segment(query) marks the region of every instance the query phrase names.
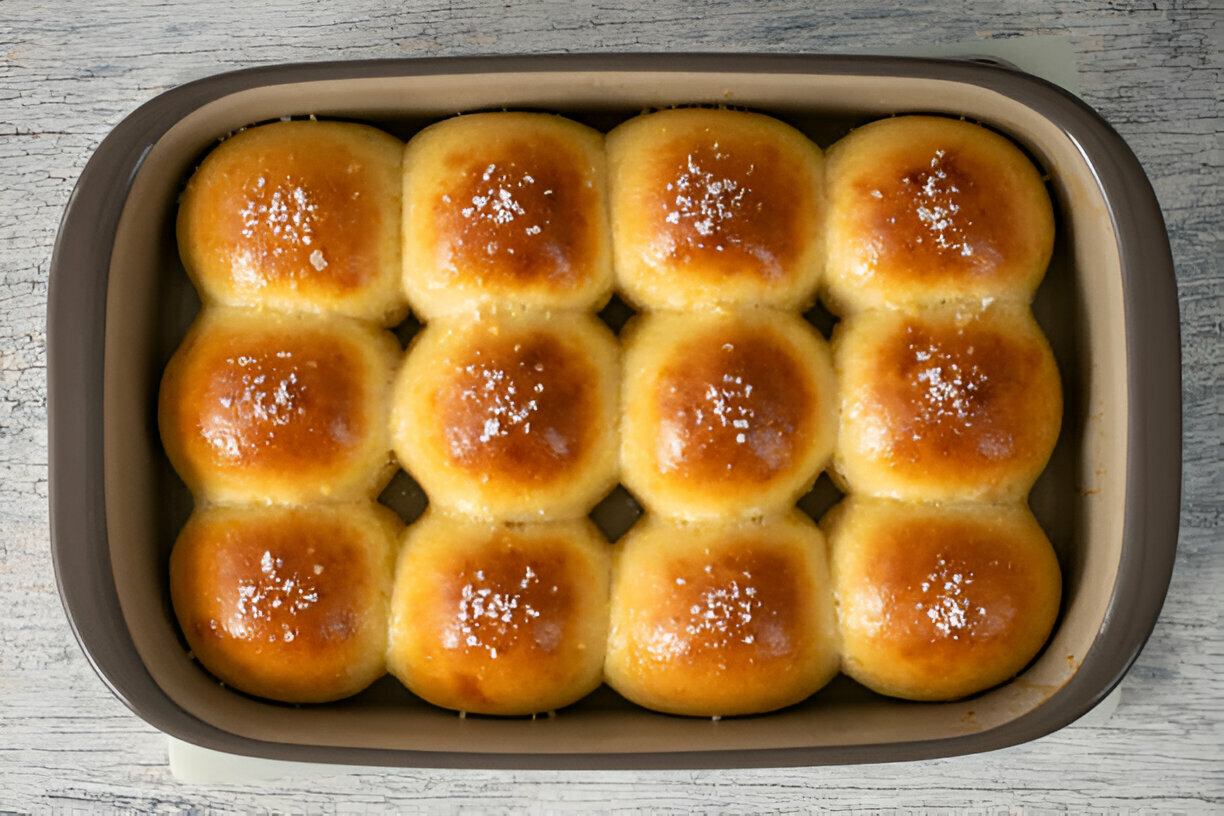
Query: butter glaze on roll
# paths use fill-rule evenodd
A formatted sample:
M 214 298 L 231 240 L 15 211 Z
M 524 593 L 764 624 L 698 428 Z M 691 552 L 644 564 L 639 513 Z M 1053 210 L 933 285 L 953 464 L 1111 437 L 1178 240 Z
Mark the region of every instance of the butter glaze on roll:
M 844 315 L 863 309 L 956 299 L 1008 298 L 1028 303 L 1042 279 L 1052 254 L 1054 227 L 1052 206 L 1040 172 L 1016 146 L 1000 135 L 968 122 L 936 117 L 908 116 L 878 121 L 855 130 L 827 150 L 826 177 L 829 203 L 828 260 L 823 289 L 824 300 L 833 313 Z
M 837 672 L 837 647 L 823 536 L 814 523 L 797 510 L 763 523 L 678 524 L 650 517 L 631 530 L 614 553 L 611 625 L 605 671 L 607 683 L 630 701 L 657 711 L 694 716 L 718 716 L 763 713 L 799 702 L 822 688 Z
M 597 309 L 606 302 L 613 288 L 606 195 L 604 143 L 600 132 L 555 115 L 504 112 L 459 116 L 428 127 L 409 141 L 404 162 L 404 288 L 414 309 L 426 319 L 494 304 L 552 309 Z
M 175 469 L 198 500 L 225 504 L 286 503 L 352 500 L 376 496 L 394 472 L 387 423 L 391 385 L 400 348 L 392 334 L 346 318 L 213 307 L 202 312 L 166 368 L 160 390 L 159 421 L 163 444 Z
M 736 111 L 691 108 L 661 111 L 634 118 L 608 133 L 608 148 L 616 274 L 621 294 L 639 308 L 685 310 L 715 304 L 761 304 L 783 308 L 804 308 L 813 301 L 823 261 L 822 222 L 823 215 L 822 154 L 818 147 L 798 131 L 771 117 Z
M 391 435 L 397 456 L 439 508 L 479 517 L 522 521 L 583 516 L 617 483 L 619 352 L 613 334 L 592 315 L 526 312 L 518 314 L 501 313 L 432 321 L 412 345 L 395 387 Z
M 555 710 L 580 699 L 600 685 L 608 618 L 609 546 L 589 519 L 521 525 L 502 525 L 430 513 L 409 529 L 400 555 L 392 604 L 389 668 L 412 692 L 435 705 L 465 712 L 501 715 L 522 715 Z
M 625 370 L 623 388 L 622 481 L 649 510 L 671 517 L 698 519 L 720 516 L 752 516 L 785 509 L 812 485 L 831 453 L 836 435 L 836 391 L 827 345 L 820 335 L 797 315 L 768 309 L 686 314 L 653 313 L 637 319 L 624 333 Z
M 953 700 L 987 689 L 1012 678 L 1038 653 L 1052 629 L 1060 603 L 1061 579 L 1055 552 L 1038 524 L 1024 505 L 950 504 L 940 506 L 851 497 L 830 511 L 821 522 L 828 538 L 842 649 L 841 668 L 845 673 L 879 693 L 914 700 Z
M 402 320 L 407 311 L 399 285 L 400 270 L 401 170 L 403 143 L 374 127 L 338 122 L 293 121 L 254 127 L 226 139 L 205 158 L 184 191 L 177 224 L 179 248 L 183 263 L 205 302 L 242 306 L 261 306 L 286 311 L 332 312 L 391 326 Z
M 388 610 L 395 541 L 403 525 L 392 511 L 372 503 L 294 508 L 198 508 L 180 534 L 170 558 L 170 589 L 176 615 L 195 657 L 223 683 L 253 695 L 286 702 L 315 703 L 336 700 L 356 694 L 385 673 Z
M 995 304 L 983 310 L 962 311 L 955 305 L 914 309 L 908 314 L 890 310 L 866 311 L 841 322 L 832 336 L 833 359 L 840 383 L 841 421 L 831 474 L 845 491 L 912 500 L 1017 500 L 1025 496 L 1047 463 L 1058 436 L 1063 409 L 1058 370 L 1048 343 L 1025 305 Z

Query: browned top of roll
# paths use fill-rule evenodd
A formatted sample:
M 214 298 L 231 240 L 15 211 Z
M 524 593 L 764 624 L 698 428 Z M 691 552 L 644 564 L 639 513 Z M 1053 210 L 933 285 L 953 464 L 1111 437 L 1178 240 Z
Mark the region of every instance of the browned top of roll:
M 820 216 L 818 196 L 819 152 L 799 134 L 777 120 L 758 115 L 725 110 L 685 109 L 655 112 L 631 121 L 609 134 L 615 172 L 634 181 L 620 183 L 630 189 L 618 194 L 630 209 L 616 215 L 635 219 L 634 232 L 644 242 L 638 249 L 663 265 L 685 267 L 689 273 L 715 278 L 751 276 L 772 280 L 794 275 L 796 263 L 809 247 Z
M 247 483 L 266 477 L 277 481 L 339 479 L 355 466 L 368 467 L 371 473 L 358 479 L 364 487 L 381 465 L 385 433 L 381 425 L 389 381 L 393 338 L 342 320 L 273 315 L 243 310 L 214 309 L 197 323 L 168 368 L 161 392 L 160 420 L 163 436 L 178 471 L 192 488 L 212 474 L 233 474 Z
M 450 154 L 444 162 L 455 180 L 445 199 L 435 200 L 434 208 L 439 240 L 446 246 L 453 263 L 479 267 L 483 277 L 508 277 L 516 280 L 542 278 L 564 282 L 586 274 L 572 265 L 576 245 L 590 240 L 591 222 L 600 212 L 592 192 L 584 186 L 563 141 L 547 139 L 503 143 L 479 156 Z
M 256 460 L 269 465 L 274 457 L 278 467 L 291 467 L 337 456 L 360 431 L 361 412 L 357 407 L 361 395 L 355 352 L 325 338 L 301 338 L 267 337 L 246 338 L 214 347 L 209 359 L 200 361 L 213 375 L 190 386 L 200 434 L 219 459 L 249 467 Z
M 770 550 L 768 542 L 754 541 L 748 535 L 712 554 L 689 553 L 667 561 L 662 578 L 670 591 L 660 596 L 649 614 L 656 620 L 670 623 L 657 631 L 666 632 L 664 640 L 646 644 L 646 649 L 657 658 L 688 663 L 730 664 L 748 666 L 760 660 L 792 657 L 808 647 L 804 640 L 814 634 L 807 631 L 807 616 L 797 614 L 805 602 L 802 596 L 805 574 L 790 553 Z
M 373 129 L 338 123 L 293 122 L 273 124 L 245 131 L 224 142 L 209 157 L 189 183 L 179 221 L 180 238 L 193 237 L 182 245 L 192 251 L 183 257 L 189 270 L 218 268 L 258 289 L 258 282 L 307 284 L 310 288 L 339 294 L 369 285 L 377 279 L 386 260 L 377 256 L 388 221 L 397 222 L 399 209 L 390 209 L 385 191 L 390 164 L 377 162 L 360 150 Z M 380 133 L 378 138 L 394 144 L 394 138 Z
M 191 555 L 198 560 L 199 594 L 212 604 L 208 615 L 189 622 L 195 637 L 229 638 L 254 643 L 295 644 L 294 650 L 308 661 L 309 653 L 327 650 L 332 643 L 350 638 L 361 623 L 359 608 L 370 591 L 370 568 L 360 543 L 352 541 L 351 525 L 342 517 L 314 514 L 286 515 L 264 519 L 236 518 L 209 526 L 207 541 L 197 544 Z
M 804 451 L 815 422 L 817 397 L 806 364 L 795 357 L 794 349 L 766 326 L 743 325 L 713 330 L 676 349 L 661 375 L 657 385 L 658 414 L 657 465 L 660 473 L 716 481 L 724 477 L 743 482 L 765 482 L 790 468 L 797 451 Z
M 577 700 L 600 683 L 607 627 L 608 547 L 590 520 L 507 526 L 446 517 L 431 511 L 410 530 L 402 547 L 391 614 L 390 668 L 415 693 L 435 704 L 463 711 L 498 714 L 522 714 L 551 710 Z
M 798 702 L 824 685 L 835 674 L 837 662 L 832 599 L 827 580 L 824 538 L 809 519 L 794 510 L 759 522 L 678 525 L 650 515 L 626 535 L 615 557 L 610 630 L 605 675 L 610 685 L 631 700 L 655 710 L 701 716 L 760 713 Z
M 1029 237 L 1012 229 L 1007 210 L 997 204 L 1010 198 L 1008 191 L 982 185 L 979 181 L 993 177 L 993 168 L 973 156 L 954 149 L 932 148 L 927 154 L 911 151 L 878 157 L 882 172 L 856 180 L 860 202 L 860 218 L 865 232 L 875 237 L 882 261 L 918 277 L 991 271 L 1000 258 L 1015 254 Z
M 539 536 L 526 543 L 511 533 L 490 537 L 480 551 L 465 551 L 451 563 L 449 571 L 438 571 L 431 577 L 434 605 L 416 611 L 420 617 L 412 624 L 423 631 L 436 633 L 436 642 L 475 661 L 522 662 L 529 663 L 562 650 L 566 626 L 575 613 L 577 588 L 570 577 L 585 566 L 577 563 L 570 544 L 558 533 L 555 537 Z
M 429 208 L 428 231 L 416 237 L 432 245 L 440 271 L 464 283 L 479 281 L 486 286 L 498 286 L 500 280 L 510 287 L 544 281 L 560 289 L 584 282 L 593 275 L 592 259 L 602 245 L 605 215 L 602 181 L 602 139 L 596 132 L 557 117 L 534 114 L 489 114 L 451 119 L 436 127 L 451 135 L 444 141 L 422 138 L 435 135 L 427 132 L 412 143 L 408 173 L 425 172 L 429 181 L 408 179 L 413 191 L 410 206 Z M 596 154 L 600 165 L 591 164 Z
M 934 663 L 963 653 L 965 647 L 955 641 L 965 639 L 974 642 L 1004 637 L 1021 623 L 1017 616 L 1027 607 L 1027 598 L 1038 591 L 1025 559 L 1017 559 L 1008 549 L 1008 542 L 978 525 L 955 519 L 941 521 L 928 517 L 907 526 L 890 528 L 883 533 L 872 567 L 878 592 L 892 600 L 888 626 L 891 638 L 903 653 L 917 653 Z
M 835 590 L 839 600 L 845 667 L 854 676 L 881 692 L 913 699 L 953 699 L 989 687 L 1015 674 L 1034 656 L 1048 634 L 1058 610 L 1061 582 L 1055 553 L 1032 515 L 1023 505 L 929 505 L 851 499 L 831 512 L 826 523 L 830 537 Z
M 1039 172 L 1021 151 L 1001 136 L 971 123 L 936 117 L 911 116 L 878 121 L 855 131 L 829 150 L 828 161 L 831 214 L 831 279 L 834 310 L 846 311 L 887 302 L 903 303 L 921 298 L 1015 296 L 1028 300 L 1042 277 L 1053 246 L 1053 211 Z
M 216 508 L 197 512 L 180 535 L 171 558 L 171 588 L 176 614 L 197 657 L 220 679 L 249 693 L 294 702 L 331 700 L 357 692 L 383 672 L 386 643 L 386 602 L 390 589 L 392 541 L 400 522 L 387 510 L 365 505 L 338 505 L 307 508 Z
M 661 146 L 652 158 L 653 176 L 659 182 L 643 200 L 647 212 L 653 213 L 653 229 L 657 246 L 669 248 L 674 261 L 685 264 L 698 255 L 709 268 L 721 274 L 751 273 L 767 279 L 781 277 L 789 267 L 816 216 L 809 185 L 786 164 L 777 145 L 755 139 L 710 133 L 700 140 L 677 140 Z
M 1023 373 L 1036 367 L 1033 350 L 993 331 L 972 325 L 952 333 L 916 323 L 906 323 L 901 340 L 879 359 L 876 397 L 884 413 L 895 420 L 892 447 L 895 456 L 915 460 L 929 451 L 942 458 L 959 454 L 990 460 L 1008 457 L 1023 440 L 1028 412 Z
M 570 464 L 583 461 L 596 436 L 608 430 L 599 426 L 599 375 L 590 360 L 577 349 L 569 348 L 557 334 L 542 329 L 495 334 L 479 332 L 478 339 L 441 379 L 434 393 L 435 417 L 445 424 L 442 430 L 450 460 L 472 473 L 492 473 L 522 482 L 562 476 Z
M 857 439 L 850 447 L 904 469 L 913 479 L 923 472 L 938 480 L 983 478 L 1044 465 L 1057 435 L 1061 414 L 1061 394 L 1057 372 L 1049 348 L 1030 318 L 995 321 L 990 315 L 962 321 L 948 314 L 926 314 L 898 318 L 871 353 L 852 393 L 847 391 L 848 409 L 855 414 Z

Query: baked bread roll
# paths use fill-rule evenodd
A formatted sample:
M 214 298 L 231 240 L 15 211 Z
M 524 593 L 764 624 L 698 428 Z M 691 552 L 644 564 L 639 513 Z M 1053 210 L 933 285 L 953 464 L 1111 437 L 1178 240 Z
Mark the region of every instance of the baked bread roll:
M 162 440 L 172 465 L 199 501 L 219 503 L 302 503 L 321 500 L 343 501 L 376 496 L 395 471 L 387 426 L 390 390 L 401 347 L 390 333 L 346 318 L 215 307 L 202 311 L 166 368 L 160 390 L 159 419 Z
M 594 316 L 543 312 L 501 313 L 432 321 L 413 343 L 395 387 L 391 434 L 396 454 L 438 508 L 479 517 L 523 521 L 584 516 L 617 482 L 619 351 L 613 334 Z
M 801 701 L 823 687 L 837 672 L 837 651 L 831 593 L 827 577 L 824 539 L 815 524 L 797 510 L 768 521 L 690 525 L 649 517 L 630 531 L 614 553 L 610 628 L 605 673 L 608 684 L 632 702 L 658 711 L 695 716 L 720 716 L 767 712 Z
M 840 323 L 832 338 L 833 357 L 840 384 L 841 419 L 832 474 L 844 491 L 913 500 L 1017 500 L 1025 496 L 1047 463 L 1058 436 L 1062 412 L 1060 379 L 1049 345 L 1025 305 L 996 303 L 983 310 L 962 311 L 954 305 L 914 309 L 910 315 L 890 310 L 862 312 Z
M 170 588 L 174 609 L 190 648 L 202 665 L 224 683 L 252 695 L 293 703 L 327 702 L 356 694 L 385 673 L 388 609 L 394 561 L 394 543 L 403 525 L 393 512 L 375 503 L 302 507 L 216 508 L 197 509 L 180 534 L 170 557 Z
M 929 505 L 859 497 L 847 499 L 830 511 L 820 523 L 828 537 L 832 578 L 841 638 L 841 668 L 846 674 L 879 693 L 914 700 L 952 700 L 988 689 L 1014 676 L 1038 653 L 1050 633 L 1059 608 L 1061 581 L 1057 556 L 1039 525 L 1024 505 L 953 504 Z
M 401 321 L 407 310 L 399 287 L 402 141 L 370 126 L 339 122 L 291 121 L 250 128 L 227 139 L 210 152 L 189 181 L 182 198 L 177 224 L 179 250 L 186 269 L 205 303 L 265 307 L 287 311 L 334 312 L 391 326 Z
M 800 132 L 775 119 L 762 115 L 735 111 L 691 108 L 661 111 L 637 117 L 615 128 L 607 136 L 615 267 L 620 293 L 639 308 L 688 310 L 714 304 L 762 304 L 784 308 L 804 308 L 814 300 L 823 261 L 822 155 L 820 149 Z
M 1028 302 L 1042 279 L 1051 256 L 1054 231 L 1052 205 L 1039 171 L 1017 147 L 1000 135 L 968 122 L 936 117 L 908 116 L 877 121 L 855 130 L 828 149 L 826 167 L 828 203 L 828 263 L 822 291 L 826 305 L 836 314 L 846 315 L 862 309 L 955 299 L 1008 298 Z
M 399 560 L 392 603 L 389 668 L 413 693 L 436 705 L 464 712 L 503 715 L 522 715 L 555 710 L 580 699 L 600 685 L 608 616 L 609 547 L 593 524 L 585 519 L 545 524 L 507 525 L 462 519 L 431 512 L 409 529 Z
M 426 319 L 494 304 L 560 309 L 597 309 L 610 297 L 612 280 L 602 133 L 569 120 L 548 114 L 503 112 L 460 116 L 430 126 L 410 140 L 404 162 L 404 287 L 414 309 Z
M 836 434 L 836 392 L 828 348 L 814 328 L 795 314 L 757 309 L 687 314 L 655 313 L 639 318 L 623 332 L 625 365 L 623 387 L 622 482 L 650 511 L 677 518 L 698 519 L 727 515 L 754 516 L 786 508 L 812 485 L 829 458 Z

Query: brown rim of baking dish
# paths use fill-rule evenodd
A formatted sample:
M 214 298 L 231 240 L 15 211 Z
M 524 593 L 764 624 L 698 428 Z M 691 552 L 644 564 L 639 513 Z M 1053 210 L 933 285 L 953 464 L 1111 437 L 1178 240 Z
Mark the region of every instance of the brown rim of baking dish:
M 1013 70 L 958 60 L 802 55 L 672 55 L 640 54 L 455 58 L 285 65 L 232 72 L 189 83 L 153 99 L 128 116 L 104 139 L 84 169 L 67 207 L 52 257 L 48 309 L 48 387 L 51 547 L 61 598 L 74 633 L 100 678 L 138 715 L 166 733 L 212 749 L 271 758 L 370 765 L 503 768 L 697 768 L 817 765 L 921 759 L 986 751 L 1033 740 L 1069 724 L 1094 707 L 1123 677 L 1151 632 L 1161 608 L 1173 566 L 1178 531 L 1181 469 L 1180 338 L 1173 263 L 1159 207 L 1143 170 L 1123 140 L 1092 109 L 1056 86 Z M 156 143 L 184 116 L 232 94 L 299 83 L 527 74 L 548 77 L 576 73 L 630 76 L 647 73 L 710 79 L 723 74 L 842 79 L 930 80 L 1000 94 L 1053 125 L 1075 148 L 1104 205 L 1100 214 L 1111 225 L 1120 271 L 1121 324 L 1115 333 L 1125 347 L 1123 371 L 1105 375 L 1124 378 L 1119 458 L 1120 540 L 1116 573 L 1091 644 L 1070 676 L 1013 719 L 949 737 L 774 747 L 756 738 L 746 748 L 700 750 L 705 741 L 691 740 L 692 749 L 626 750 L 614 743 L 583 750 L 510 752 L 491 750 L 428 750 L 283 742 L 240 735 L 190 713 L 166 692 L 143 661 L 121 608 L 108 539 L 104 441 L 104 368 L 108 291 L 114 246 L 128 194 Z

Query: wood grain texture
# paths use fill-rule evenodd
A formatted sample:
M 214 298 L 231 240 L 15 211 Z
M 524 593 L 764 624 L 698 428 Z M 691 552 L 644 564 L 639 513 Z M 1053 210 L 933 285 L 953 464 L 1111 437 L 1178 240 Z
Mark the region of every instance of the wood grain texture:
M 1224 808 L 1224 701 L 1218 678 L 1224 664 L 1220 594 L 1224 579 L 1224 279 L 1221 273 L 1221 12 L 1216 0 L 993 4 L 873 0 L 827 9 L 803 0 L 677 2 L 626 0 L 521 4 L 437 0 L 328 2 L 66 2 L 0 1 L 0 810 L 293 812 L 590 810 L 680 812 L 936 809 L 989 813 L 1022 812 L 1208 811 Z M 916 46 L 984 41 L 1032 34 L 1065 36 L 1082 70 L 1080 93 L 1128 139 L 1149 174 L 1164 211 L 1176 260 L 1182 320 L 1185 477 L 1179 557 L 1163 614 L 1145 651 L 1124 682 L 1122 705 L 1099 726 L 1074 726 L 1031 744 L 976 757 L 887 766 L 702 772 L 575 773 L 402 771 L 361 772 L 274 783 L 197 788 L 176 783 L 166 770 L 166 740 L 119 703 L 96 677 L 73 640 L 57 597 L 48 548 L 44 321 L 49 257 L 63 207 L 88 156 L 107 132 L 138 104 L 182 82 L 232 68 L 305 60 L 539 52 L 632 51 L 890 52 Z

